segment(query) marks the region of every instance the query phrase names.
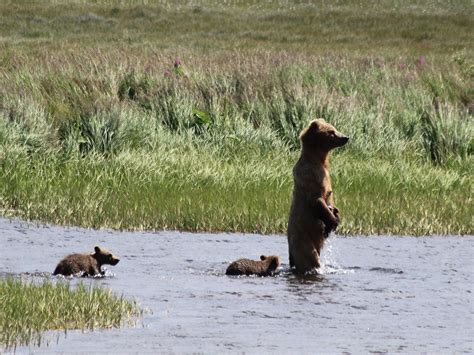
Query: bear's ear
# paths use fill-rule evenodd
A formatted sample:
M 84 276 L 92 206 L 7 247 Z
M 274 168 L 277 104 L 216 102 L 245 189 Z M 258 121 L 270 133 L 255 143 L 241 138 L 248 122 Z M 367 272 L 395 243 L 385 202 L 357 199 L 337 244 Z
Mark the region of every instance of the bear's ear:
M 301 141 L 305 141 L 312 136 L 312 133 L 315 133 L 319 131 L 320 129 L 320 124 L 317 119 L 314 120 L 312 120 L 308 126 L 302 130 L 299 137 Z
M 270 268 L 274 270 L 275 270 L 279 267 L 280 263 L 280 261 L 278 257 L 272 257 L 271 263 L 270 264 Z
M 101 250 L 99 246 L 95 246 L 94 249 L 95 253 L 99 253 L 98 254 L 102 251 Z
M 265 255 L 261 255 L 260 258 L 261 262 L 262 261 L 266 260 L 267 257 Z
M 311 120 L 310 126 L 309 124 L 308 130 L 317 131 L 319 131 L 321 123 L 324 123 L 324 120 L 322 119 L 316 119 L 312 121 Z

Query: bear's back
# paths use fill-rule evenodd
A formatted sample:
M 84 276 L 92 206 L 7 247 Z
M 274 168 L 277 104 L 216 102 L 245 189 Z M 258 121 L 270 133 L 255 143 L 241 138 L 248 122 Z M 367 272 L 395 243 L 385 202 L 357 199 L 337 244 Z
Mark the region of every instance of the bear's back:
M 230 264 L 226 271 L 226 275 L 250 275 L 267 276 L 272 274 L 276 269 L 279 265 L 279 259 L 276 257 L 267 257 L 265 260 L 257 261 L 249 259 L 239 259 L 235 261 Z
M 261 262 L 243 258 L 235 261 L 231 263 L 228 267 L 226 271 L 226 275 L 248 275 L 253 274 L 257 272 L 262 268 L 259 264 Z
M 82 272 L 84 276 L 88 275 L 93 276 L 99 272 L 96 259 L 89 254 L 71 254 L 62 259 L 57 266 L 53 274 L 54 275 L 60 274 L 66 276 L 74 275 L 78 274 Z

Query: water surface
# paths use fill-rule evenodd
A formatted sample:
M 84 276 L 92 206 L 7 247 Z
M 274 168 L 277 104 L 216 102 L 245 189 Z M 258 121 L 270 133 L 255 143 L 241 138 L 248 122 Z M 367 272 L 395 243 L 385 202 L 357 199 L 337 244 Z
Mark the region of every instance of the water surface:
M 108 353 L 199 352 L 299 353 L 332 352 L 473 352 L 473 263 L 474 237 L 331 237 L 323 254 L 324 269 L 321 275 L 303 278 L 288 273 L 286 238 L 282 236 L 265 236 L 245 234 L 198 234 L 174 232 L 159 232 L 155 233 L 102 231 L 41 225 L 0 218 L 0 278 L 10 274 L 27 279 L 57 278 L 50 275 L 61 258 L 72 252 L 90 252 L 96 244 L 107 248 L 122 259 L 117 266 L 107 266 L 109 277 L 98 279 L 82 279 L 87 284 L 96 284 L 137 300 L 141 307 L 149 310 L 136 327 L 87 332 L 47 333 L 48 346 L 18 348 L 17 352 L 49 353 L 53 352 Z M 258 259 L 260 254 L 279 254 L 284 262 L 277 277 L 229 277 L 224 275 L 227 264 L 241 257 Z

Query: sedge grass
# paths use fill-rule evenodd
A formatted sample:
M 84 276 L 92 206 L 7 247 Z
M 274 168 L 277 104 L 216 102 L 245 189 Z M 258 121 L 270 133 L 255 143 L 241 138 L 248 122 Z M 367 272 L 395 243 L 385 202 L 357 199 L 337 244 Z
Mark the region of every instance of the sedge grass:
M 338 232 L 346 234 L 472 234 L 473 132 L 472 53 L 468 36 L 471 19 L 467 16 L 468 2 L 433 4 L 421 1 L 409 8 L 400 3 L 382 2 L 366 14 L 367 2 L 331 6 L 321 3 L 297 4 L 290 10 L 278 2 L 261 5 L 252 1 L 222 6 L 208 1 L 171 3 L 166 1 L 157 6 L 123 2 L 114 8 L 109 3 L 76 1 L 66 7 L 62 1 L 10 4 L 5 7 L 0 74 L 0 206 L 3 215 L 97 228 L 168 229 L 285 233 L 292 186 L 291 170 L 298 156 L 298 133 L 312 117 L 323 117 L 352 138 L 348 145 L 334 154 L 331 165 L 336 201 L 344 220 Z M 306 22 L 306 14 L 314 14 L 318 27 Z M 397 22 L 402 18 L 411 24 L 408 33 Z M 174 69 L 173 62 L 179 55 L 183 64 Z M 223 26 L 230 17 L 231 27 Z M 189 45 L 180 46 L 184 37 Z M 281 40 L 285 31 L 288 41 Z
M 54 283 L 46 281 L 39 285 L 9 278 L 0 281 L 0 344 L 7 349 L 22 345 L 27 345 L 31 344 L 39 346 L 44 342 L 43 332 L 50 330 L 61 330 L 107 328 L 118 327 L 133 321 L 134 317 L 138 316 L 141 312 L 136 304 L 121 297 L 116 296 L 109 291 L 96 286 L 87 287 L 81 283 L 73 288 L 67 283 Z
M 260 167 L 263 156 L 235 163 L 216 162 L 213 157 L 197 156 L 174 157 L 173 153 L 158 155 L 124 153 L 113 158 L 94 156 L 66 162 L 52 158 L 44 162 L 38 159 L 5 161 L 2 179 L 2 195 L 15 198 L 3 202 L 16 209 L 3 213 L 35 220 L 46 220 L 59 224 L 80 225 L 99 228 L 104 226 L 119 229 L 171 229 L 201 231 L 231 231 L 269 233 L 285 233 L 292 186 L 290 171 L 296 155 L 290 152 L 286 157 L 269 156 L 265 157 L 269 162 L 264 168 Z M 472 234 L 470 222 L 471 212 L 467 206 L 472 202 L 466 194 L 472 184 L 472 178 L 462 172 L 402 161 L 394 163 L 379 158 L 372 160 L 355 159 L 349 152 L 335 156 L 332 166 L 336 202 L 344 214 L 339 233 L 348 234 Z

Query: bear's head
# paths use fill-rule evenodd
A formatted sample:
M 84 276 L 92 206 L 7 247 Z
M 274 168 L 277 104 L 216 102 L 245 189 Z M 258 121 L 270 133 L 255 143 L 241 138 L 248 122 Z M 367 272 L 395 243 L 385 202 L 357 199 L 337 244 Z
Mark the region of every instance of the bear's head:
M 260 258 L 261 261 L 264 261 L 267 266 L 267 271 L 270 273 L 272 273 L 277 270 L 280 265 L 280 260 L 279 256 L 272 255 L 270 256 L 261 255 Z
M 328 123 L 323 119 L 313 119 L 306 128 L 304 128 L 300 135 L 300 140 L 302 141 L 303 147 L 316 147 L 321 150 L 326 151 L 345 145 L 348 142 L 349 138 L 336 130 L 332 125 Z
M 120 260 L 107 250 L 108 249 L 100 248 L 99 246 L 95 246 L 94 251 L 95 251 L 92 255 L 98 262 L 101 265 L 105 264 L 116 265 Z

